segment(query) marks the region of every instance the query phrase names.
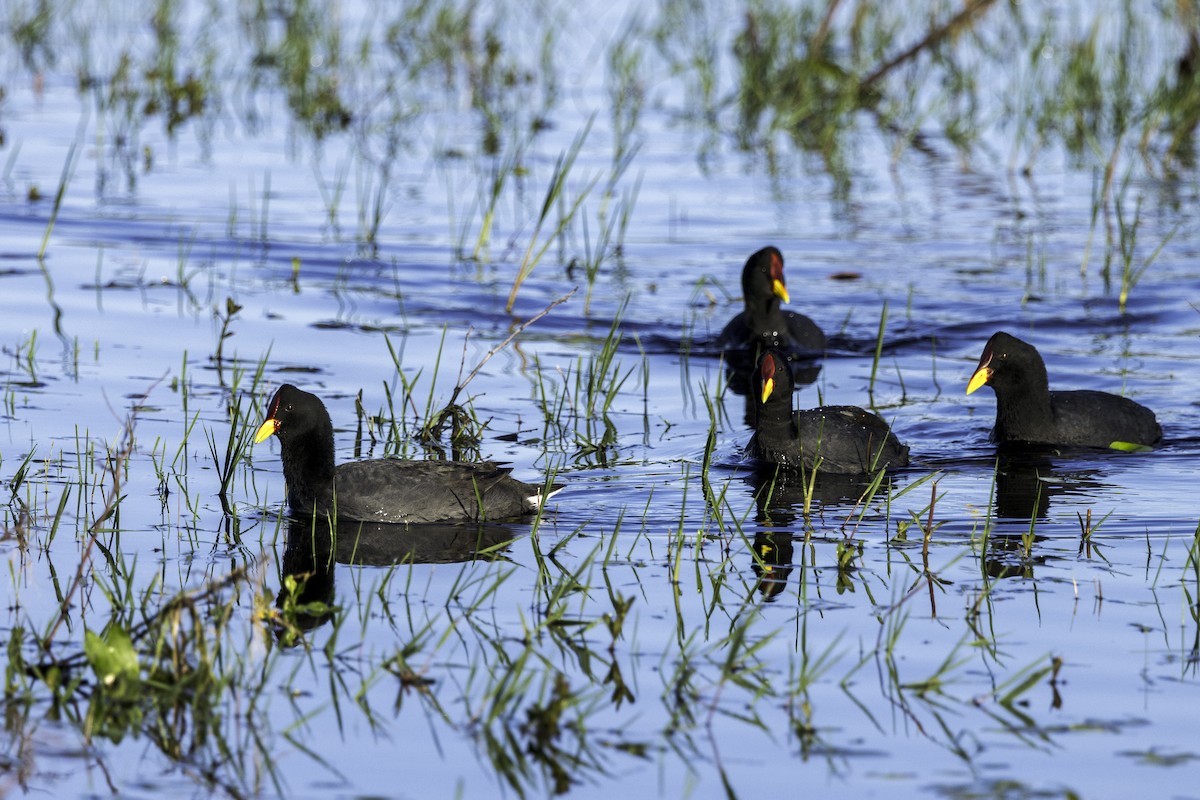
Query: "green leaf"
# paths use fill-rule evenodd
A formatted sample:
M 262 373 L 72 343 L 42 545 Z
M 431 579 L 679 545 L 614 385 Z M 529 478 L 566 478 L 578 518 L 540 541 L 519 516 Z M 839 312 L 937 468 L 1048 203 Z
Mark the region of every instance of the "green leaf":
M 84 650 L 87 658 L 101 683 L 106 686 L 110 686 L 120 679 L 135 681 L 139 678 L 140 668 L 137 655 L 128 633 L 121 628 L 110 626 L 101 637 L 90 630 L 85 633 Z

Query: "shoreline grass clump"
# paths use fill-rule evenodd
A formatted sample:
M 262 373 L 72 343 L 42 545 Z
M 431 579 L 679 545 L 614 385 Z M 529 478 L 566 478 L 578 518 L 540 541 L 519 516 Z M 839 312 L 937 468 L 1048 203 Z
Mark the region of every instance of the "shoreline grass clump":
M 612 418 L 614 404 L 631 376 L 635 375 L 636 367 L 625 368 L 616 357 L 623 336 L 620 323 L 626 304 L 622 303 L 598 349 L 586 356 L 581 355 L 563 371 L 553 375 L 536 360 L 537 388 L 536 399 L 541 408 L 543 420 L 543 442 L 560 448 L 578 463 L 594 462 L 600 466 L 608 465 L 618 443 L 618 430 Z

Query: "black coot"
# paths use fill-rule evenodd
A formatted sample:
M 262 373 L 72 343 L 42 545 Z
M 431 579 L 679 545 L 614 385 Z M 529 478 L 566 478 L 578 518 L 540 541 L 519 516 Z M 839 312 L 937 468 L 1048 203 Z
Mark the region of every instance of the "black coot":
M 254 436 L 257 444 L 273 434 L 279 439 L 288 503 L 294 512 L 327 514 L 338 518 L 371 522 L 416 523 L 512 519 L 536 511 L 544 501 L 562 487 L 556 486 L 543 498 L 542 486 L 524 483 L 511 477 L 508 470 L 490 462 L 470 462 L 379 459 L 344 463 L 335 467 L 333 427 L 328 413 L 320 399 L 287 383 L 278 389 L 269 404 L 267 417 Z
M 788 467 L 811 469 L 833 474 L 863 474 L 887 467 L 907 466 L 909 448 L 898 441 L 885 421 L 877 415 L 853 406 L 826 406 L 808 410 L 792 411 L 792 376 L 781 354 L 769 349 L 761 358 L 756 375 L 758 390 L 755 395 L 757 406 L 756 431 L 749 444 L 749 454 L 764 461 Z
M 1088 390 L 1050 391 L 1044 360 L 1032 345 L 1001 331 L 994 334 L 988 342 L 966 390 L 967 395 L 984 385 L 992 386 L 996 396 L 996 419 L 991 438 L 997 443 L 1024 443 L 1070 446 L 1115 447 L 1125 449 L 1123 445 L 1153 446 L 1162 439 L 1162 430 L 1152 411 L 1133 400 L 1105 392 Z
M 819 326 L 807 316 L 780 309 L 780 302 L 789 302 L 789 295 L 784 277 L 784 265 L 782 253 L 774 246 L 768 246 L 751 255 L 744 267 L 742 275 L 744 310 L 727 323 L 717 340 L 723 351 L 748 351 L 748 367 L 757 362 L 760 351 L 774 347 L 789 357 L 811 358 L 823 356 L 826 346 L 826 336 Z

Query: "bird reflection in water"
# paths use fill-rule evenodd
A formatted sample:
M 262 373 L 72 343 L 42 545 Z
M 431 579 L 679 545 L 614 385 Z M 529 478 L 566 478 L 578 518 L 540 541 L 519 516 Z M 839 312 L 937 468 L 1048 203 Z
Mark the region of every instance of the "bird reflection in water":
M 757 579 L 757 588 L 764 601 L 770 602 L 780 595 L 786 587 L 788 578 L 792 571 L 793 543 L 793 534 L 786 530 L 764 530 L 756 533 L 753 544 L 752 569 Z
M 772 600 L 783 591 L 793 570 L 794 547 L 797 538 L 803 538 L 802 531 L 811 526 L 811 521 L 832 507 L 855 508 L 877 494 L 883 495 L 889 491 L 886 476 L 879 481 L 870 475 L 851 475 L 818 473 L 815 477 L 798 470 L 791 470 L 766 463 L 746 476 L 756 499 L 756 520 L 759 526 L 753 542 L 752 569 L 758 580 L 757 588 L 766 600 Z M 853 554 L 847 541 L 847 548 L 839 548 L 839 591 L 854 590 L 847 580 L 853 569 L 853 555 L 860 552 L 856 547 Z
M 1096 478 L 1097 470 L 1075 467 L 1067 471 L 1056 467 L 1053 458 L 1062 455 L 1062 449 L 1051 446 L 1023 445 L 1017 447 L 999 446 L 995 474 L 994 514 L 998 524 L 989 541 L 984 563 L 986 574 L 996 578 L 1018 577 L 1033 578 L 1035 566 L 1045 558 L 1034 555 L 1033 547 L 1044 538 L 1036 533 L 1038 521 L 1049 519 L 1052 498 L 1075 496 L 1089 497 L 1104 489 L 1104 484 Z
M 519 535 L 511 526 L 500 524 L 416 524 L 408 525 L 339 520 L 333 525 L 326 516 L 313 515 L 289 517 L 276 607 L 280 615 L 276 634 L 289 645 L 301 632 L 313 629 L 331 619 L 335 610 L 335 564 L 359 566 L 388 566 L 404 563 L 446 563 L 470 561 L 476 558 L 493 558 Z

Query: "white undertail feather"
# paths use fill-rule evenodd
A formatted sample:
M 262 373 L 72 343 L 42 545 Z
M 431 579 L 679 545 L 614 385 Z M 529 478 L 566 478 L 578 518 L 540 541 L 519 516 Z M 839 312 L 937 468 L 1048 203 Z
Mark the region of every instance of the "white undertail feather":
M 536 494 L 524 498 L 524 503 L 529 510 L 537 510 L 557 494 L 565 487 L 559 487 L 552 490 L 549 494 L 543 495 L 540 489 Z

